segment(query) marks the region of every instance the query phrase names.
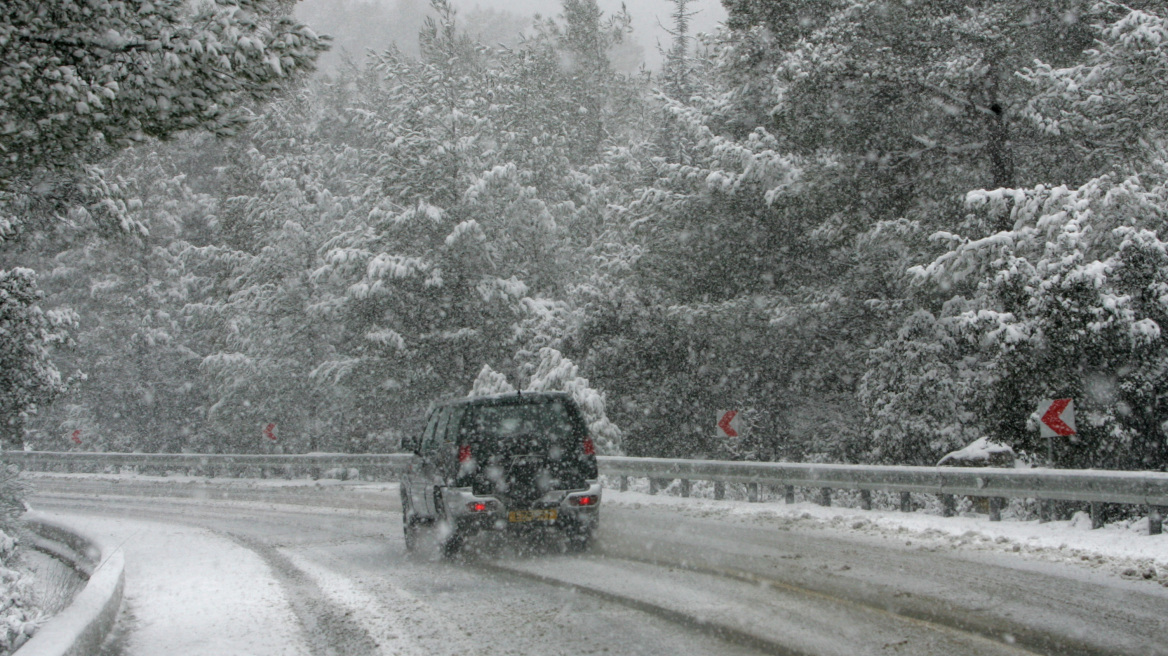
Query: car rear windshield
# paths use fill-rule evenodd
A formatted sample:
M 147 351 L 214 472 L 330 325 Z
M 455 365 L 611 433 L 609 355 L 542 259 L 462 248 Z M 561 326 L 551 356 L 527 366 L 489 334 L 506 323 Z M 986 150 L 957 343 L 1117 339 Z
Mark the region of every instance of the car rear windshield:
M 564 400 L 557 399 L 535 403 L 470 406 L 463 423 L 463 430 L 471 435 L 472 439 L 491 442 L 498 444 L 513 440 L 527 440 L 537 437 L 548 442 L 564 444 L 570 442 L 580 429 L 579 419 L 574 407 Z

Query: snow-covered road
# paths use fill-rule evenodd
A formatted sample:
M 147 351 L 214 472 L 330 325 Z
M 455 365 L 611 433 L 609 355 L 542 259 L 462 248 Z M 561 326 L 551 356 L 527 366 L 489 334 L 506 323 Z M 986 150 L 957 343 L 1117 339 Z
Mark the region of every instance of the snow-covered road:
M 394 484 L 322 484 L 44 475 L 36 477 L 33 505 L 118 539 L 127 554 L 127 607 L 124 636 L 114 653 L 125 656 L 215 654 L 735 654 L 940 654 L 1083 653 L 1168 654 L 1168 589 L 1152 581 L 1128 580 L 1105 568 L 1032 557 L 1011 550 L 939 548 L 914 533 L 862 531 L 814 519 L 737 513 L 732 503 L 705 502 L 684 511 L 675 503 L 632 494 L 608 494 L 599 549 L 593 556 L 565 556 L 552 549 L 532 552 L 504 542 L 477 540 L 469 557 L 453 563 L 405 555 Z

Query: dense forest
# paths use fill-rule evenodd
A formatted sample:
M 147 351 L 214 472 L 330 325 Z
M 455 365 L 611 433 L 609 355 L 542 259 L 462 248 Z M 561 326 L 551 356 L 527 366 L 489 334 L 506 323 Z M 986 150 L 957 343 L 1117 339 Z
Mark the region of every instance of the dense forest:
M 68 162 L 22 141 L 25 104 L 6 90 L 0 113 L 0 360 L 5 368 L 0 412 L 8 448 L 221 452 L 393 451 L 418 425 L 429 402 L 491 382 L 525 388 L 553 380 L 598 391 L 606 399 L 608 448 L 639 456 L 926 464 L 985 435 L 1024 454 L 1046 453 L 1033 415 L 1040 398 L 1074 398 L 1080 434 L 1055 445 L 1059 466 L 1141 469 L 1168 467 L 1168 251 L 1157 235 L 1167 220 L 1168 12 L 1160 2 L 828 0 L 723 0 L 729 20 L 713 34 L 692 34 L 687 0 L 675 0 L 661 71 L 613 64 L 633 38 L 626 15 L 602 15 L 593 0 L 562 0 L 551 18 L 494 20 L 523 33 L 482 39 L 483 19 L 468 23 L 444 0 L 433 0 L 415 39 L 323 71 L 282 75 L 279 85 L 231 91 L 234 113 L 157 122 L 129 114 L 109 120 L 141 135 Z M 715 438 L 715 412 L 743 409 L 749 430 L 739 441 Z M 91 140 L 90 111 L 70 104 L 61 144 Z M 307 69 L 325 43 L 309 31 L 285 69 Z M 282 59 L 256 55 L 256 71 L 280 69 Z

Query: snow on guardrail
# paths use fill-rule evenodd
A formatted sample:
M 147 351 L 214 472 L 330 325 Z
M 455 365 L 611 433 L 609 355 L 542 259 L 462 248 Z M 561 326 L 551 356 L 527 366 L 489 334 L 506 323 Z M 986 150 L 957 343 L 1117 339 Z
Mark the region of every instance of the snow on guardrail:
M 874 490 L 935 494 L 946 498 L 961 495 L 994 499 L 1017 498 L 1145 505 L 1157 516 L 1168 506 L 1168 473 L 1091 470 L 1022 469 L 857 465 L 693 460 L 602 456 L 598 458 L 603 475 L 657 479 L 703 480 L 725 483 L 830 489 L 852 489 L 867 494 Z M 157 454 L 9 451 L 2 458 L 29 470 L 88 471 L 108 467 L 127 467 L 199 471 L 207 475 L 237 475 L 249 469 L 282 470 L 286 477 L 328 469 L 355 469 L 367 476 L 395 479 L 409 467 L 410 454 Z
M 603 473 L 611 475 L 795 486 L 799 487 L 894 491 L 990 497 L 1025 498 L 1168 506 L 1168 473 L 1089 470 L 1021 469 L 858 465 L 688 460 L 648 458 L 600 457 Z

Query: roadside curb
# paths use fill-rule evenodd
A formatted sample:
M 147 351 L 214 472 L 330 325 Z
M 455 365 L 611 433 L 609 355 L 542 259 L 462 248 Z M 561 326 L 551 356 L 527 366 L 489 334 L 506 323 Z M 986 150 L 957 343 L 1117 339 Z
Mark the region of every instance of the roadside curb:
M 31 547 L 45 552 L 63 561 L 89 581 L 65 609 L 42 625 L 33 637 L 15 652 L 14 656 L 88 656 L 96 653 L 114 625 L 123 599 L 124 587 L 124 554 L 117 546 L 84 534 L 65 524 L 38 512 L 28 512 L 21 520 L 30 531 Z

